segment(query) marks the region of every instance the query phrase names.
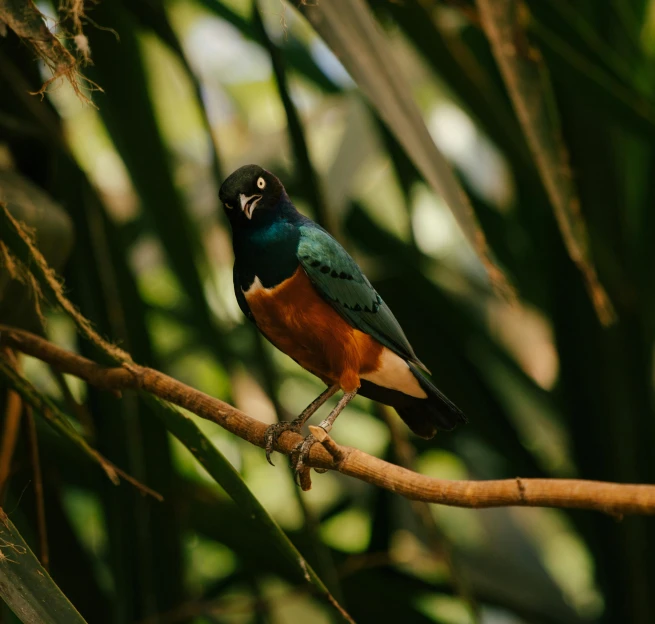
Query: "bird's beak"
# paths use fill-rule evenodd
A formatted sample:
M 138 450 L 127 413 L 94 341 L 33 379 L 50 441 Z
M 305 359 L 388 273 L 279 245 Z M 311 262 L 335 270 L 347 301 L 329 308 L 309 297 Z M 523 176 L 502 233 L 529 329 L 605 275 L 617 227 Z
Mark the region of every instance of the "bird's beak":
M 247 197 L 243 192 L 240 196 L 240 202 L 241 208 L 244 213 L 248 219 L 251 219 L 255 208 L 258 202 L 262 199 L 262 195 L 252 195 Z

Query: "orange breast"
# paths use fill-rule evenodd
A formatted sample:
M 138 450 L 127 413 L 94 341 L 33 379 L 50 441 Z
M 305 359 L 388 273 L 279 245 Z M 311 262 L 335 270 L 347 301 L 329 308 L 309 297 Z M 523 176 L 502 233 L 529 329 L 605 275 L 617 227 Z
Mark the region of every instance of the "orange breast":
M 303 269 L 299 267 L 293 276 L 274 288 L 264 289 L 257 279 L 244 295 L 259 328 L 275 346 L 298 362 L 302 366 L 329 384 L 339 384 L 344 391 L 349 392 L 358 388 L 360 375 L 377 370 L 384 346 L 370 336 L 350 326 L 316 291 Z

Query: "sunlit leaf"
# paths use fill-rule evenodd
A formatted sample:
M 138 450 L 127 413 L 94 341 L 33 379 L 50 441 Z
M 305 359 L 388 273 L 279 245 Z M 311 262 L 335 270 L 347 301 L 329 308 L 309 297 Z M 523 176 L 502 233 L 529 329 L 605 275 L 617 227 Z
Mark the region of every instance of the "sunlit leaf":
M 367 5 L 361 0 L 352 1 L 336 0 L 330 3 L 304 4 L 300 7 L 303 13 L 350 73 L 402 145 L 430 185 L 440 194 L 453 213 L 472 248 L 476 251 L 486 268 L 494 285 L 507 294 L 511 289 L 505 277 L 493 262 L 484 235 L 480 229 L 467 196 L 445 159 L 434 143 L 425 125 L 419 109 L 412 96 L 411 88 L 397 64 L 381 31 Z

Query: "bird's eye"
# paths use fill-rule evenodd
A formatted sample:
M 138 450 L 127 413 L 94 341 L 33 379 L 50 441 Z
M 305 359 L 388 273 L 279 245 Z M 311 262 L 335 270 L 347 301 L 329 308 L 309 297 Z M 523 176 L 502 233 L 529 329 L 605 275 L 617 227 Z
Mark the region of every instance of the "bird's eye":
M 264 178 L 263 177 L 259 177 L 257 180 L 257 187 L 260 189 L 264 189 L 266 186 L 266 182 Z
M 228 205 L 230 204 L 224 203 L 224 206 L 228 209 L 232 210 L 233 209 L 232 206 Z

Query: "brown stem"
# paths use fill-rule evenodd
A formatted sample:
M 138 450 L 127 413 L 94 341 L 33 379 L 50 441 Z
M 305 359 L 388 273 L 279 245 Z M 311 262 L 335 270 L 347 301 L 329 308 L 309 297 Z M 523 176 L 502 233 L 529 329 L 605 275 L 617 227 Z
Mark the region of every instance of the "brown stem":
M 655 486 L 568 479 L 536 479 L 522 478 L 481 481 L 461 481 L 434 479 L 376 458 L 354 448 L 342 447 L 343 459 L 337 463 L 322 445 L 316 444 L 310 449 L 309 466 L 335 470 L 414 500 L 468 508 L 483 508 L 505 506 L 526 506 L 580 508 L 600 511 L 617 516 L 625 514 L 655 514 Z M 188 386 L 158 371 L 131 363 L 118 367 L 104 367 L 26 331 L 0 325 L 0 345 L 7 346 L 40 359 L 66 373 L 74 375 L 102 389 L 113 391 L 137 389 L 146 391 L 220 425 L 232 433 L 264 449 L 266 425 L 226 403 Z M 275 449 L 289 455 L 303 438 L 297 434 L 287 430 L 278 439 Z
M 6 396 L 4 425 L 0 441 L 0 505 L 1 505 L 11 471 L 11 465 L 18 436 L 21 418 L 23 404 L 19 394 L 9 388 Z M 12 366 L 18 367 L 19 363 L 10 350 L 6 350 L 6 356 L 12 362 Z

